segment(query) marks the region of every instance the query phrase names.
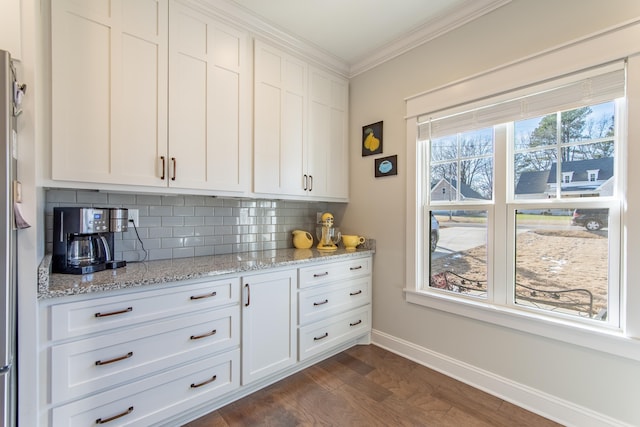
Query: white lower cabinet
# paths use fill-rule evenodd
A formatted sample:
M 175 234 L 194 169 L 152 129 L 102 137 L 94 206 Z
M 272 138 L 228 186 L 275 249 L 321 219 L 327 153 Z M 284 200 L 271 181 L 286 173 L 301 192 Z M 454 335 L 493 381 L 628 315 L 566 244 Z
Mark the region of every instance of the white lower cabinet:
M 242 385 L 247 384 L 270 375 L 295 364 L 297 360 L 296 320 L 297 306 L 296 296 L 297 270 L 289 270 L 255 275 L 243 277 L 242 332 Z
M 325 261 L 301 268 L 269 269 L 250 274 L 232 274 L 216 280 L 183 282 L 161 286 L 157 289 L 130 290 L 41 301 L 40 325 L 41 335 L 40 365 L 47 381 L 39 396 L 41 426 L 77 426 L 100 425 L 118 426 L 179 425 L 261 388 L 357 343 L 368 342 L 371 328 L 371 255 L 339 261 Z

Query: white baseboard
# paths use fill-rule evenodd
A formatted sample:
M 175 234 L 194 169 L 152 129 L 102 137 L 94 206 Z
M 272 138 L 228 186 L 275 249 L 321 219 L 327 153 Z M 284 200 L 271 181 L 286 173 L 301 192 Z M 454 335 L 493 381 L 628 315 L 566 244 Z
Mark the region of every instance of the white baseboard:
M 537 414 L 566 426 L 587 427 L 632 427 L 631 425 L 578 405 L 505 378 L 420 346 L 376 330 L 372 330 L 371 338 L 373 344 L 467 384 Z

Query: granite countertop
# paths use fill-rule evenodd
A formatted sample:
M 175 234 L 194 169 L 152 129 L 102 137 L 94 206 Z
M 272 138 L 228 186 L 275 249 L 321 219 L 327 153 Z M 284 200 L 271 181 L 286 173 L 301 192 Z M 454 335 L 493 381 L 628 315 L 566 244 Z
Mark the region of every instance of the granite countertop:
M 38 299 L 43 299 L 146 286 L 192 279 L 205 278 L 237 273 L 289 266 L 302 266 L 328 260 L 342 260 L 374 253 L 375 249 L 359 249 L 350 252 L 340 248 L 332 252 L 322 252 L 315 249 L 281 249 L 220 255 L 129 263 L 123 268 L 82 275 L 75 275 L 51 273 L 51 255 L 45 256 L 38 270 Z

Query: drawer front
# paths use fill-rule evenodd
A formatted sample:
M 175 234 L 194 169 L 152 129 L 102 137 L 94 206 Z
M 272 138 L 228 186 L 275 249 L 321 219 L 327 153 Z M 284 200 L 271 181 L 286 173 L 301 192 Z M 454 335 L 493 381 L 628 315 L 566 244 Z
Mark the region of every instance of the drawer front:
M 51 399 L 54 404 L 136 379 L 148 374 L 170 368 L 184 362 L 239 346 L 240 326 L 239 305 L 208 312 L 166 320 L 93 338 L 53 346 L 51 350 Z
M 171 369 L 125 386 L 52 409 L 52 425 L 57 426 L 83 427 L 104 424 L 111 426 L 131 426 L 150 425 L 163 422 L 181 412 L 213 400 L 239 387 L 239 349 L 211 357 L 175 369 Z
M 239 278 L 235 277 L 226 280 L 206 282 L 192 285 L 178 286 L 174 288 L 167 288 L 116 296 L 55 305 L 51 306 L 51 337 L 53 341 L 82 336 L 88 334 L 104 332 L 114 328 L 134 325 L 140 323 L 183 313 L 206 309 L 239 302 Z
M 316 287 L 299 291 L 299 315 L 298 320 L 300 325 L 308 324 L 351 309 L 357 307 L 370 303 L 371 276 L 365 276 L 334 285 Z
M 365 334 L 370 331 L 371 319 L 371 315 L 370 306 L 365 306 L 320 322 L 299 328 L 299 360 L 302 361 L 336 346 Z
M 372 258 L 368 256 L 361 258 L 356 258 L 348 260 L 300 268 L 299 271 L 299 288 L 304 288 L 322 284 L 330 283 L 337 280 L 371 274 L 371 264 Z

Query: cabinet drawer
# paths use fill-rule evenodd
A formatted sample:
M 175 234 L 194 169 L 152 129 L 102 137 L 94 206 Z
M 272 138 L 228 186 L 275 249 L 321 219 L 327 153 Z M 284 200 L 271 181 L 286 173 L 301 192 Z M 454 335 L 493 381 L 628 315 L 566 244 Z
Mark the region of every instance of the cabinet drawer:
M 300 325 L 311 323 L 353 308 L 370 303 L 371 276 L 366 276 L 333 285 L 323 286 L 302 290 L 299 293 L 299 314 L 298 321 Z
M 299 288 L 303 288 L 331 282 L 341 279 L 371 274 L 371 257 L 357 258 L 345 261 L 336 262 L 300 268 L 299 271 Z
M 50 309 L 51 323 L 51 337 L 53 341 L 107 331 L 114 328 L 134 325 L 140 323 L 183 313 L 206 309 L 239 302 L 239 278 L 235 277 L 226 280 L 212 281 L 190 285 L 139 292 L 134 294 L 92 299 L 90 300 L 53 305 Z
M 213 400 L 239 387 L 239 349 L 238 349 L 173 369 L 167 370 L 157 375 L 90 397 L 52 409 L 52 426 L 88 426 L 102 423 L 111 426 L 130 426 L 150 425 L 165 422 L 173 415 Z
M 181 363 L 231 348 L 239 346 L 240 326 L 239 305 L 208 312 L 165 320 L 88 339 L 53 346 L 51 350 L 51 399 L 54 404 L 123 383 L 157 371 L 169 369 Z
M 301 361 L 365 334 L 370 330 L 371 318 L 370 305 L 368 305 L 314 324 L 304 326 L 299 328 L 299 360 Z

